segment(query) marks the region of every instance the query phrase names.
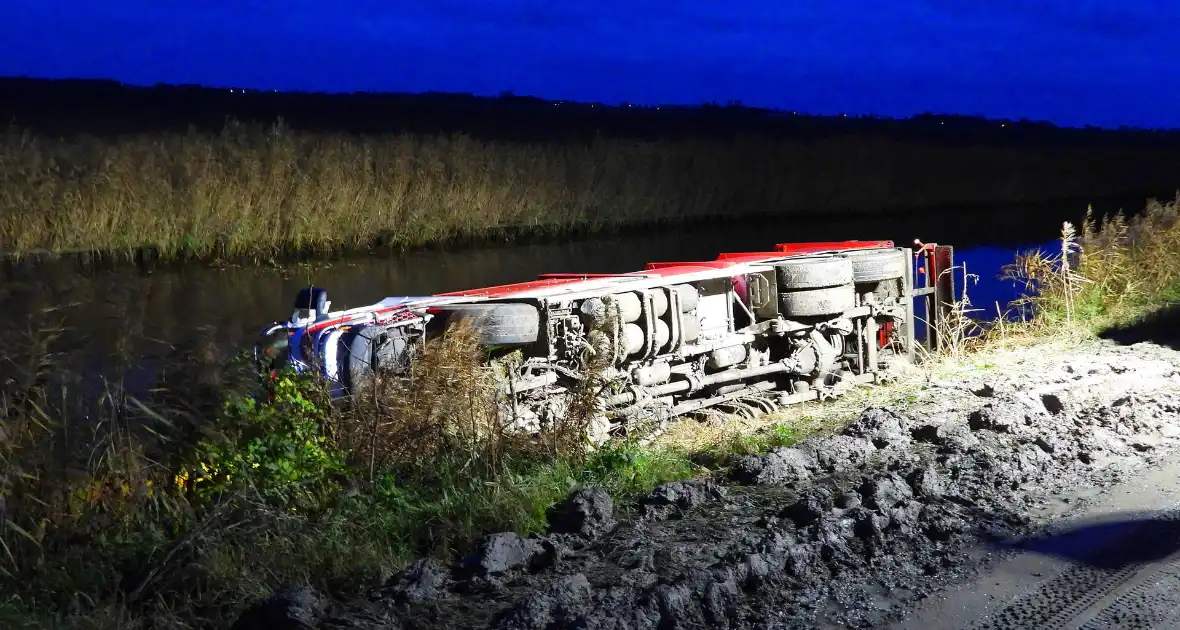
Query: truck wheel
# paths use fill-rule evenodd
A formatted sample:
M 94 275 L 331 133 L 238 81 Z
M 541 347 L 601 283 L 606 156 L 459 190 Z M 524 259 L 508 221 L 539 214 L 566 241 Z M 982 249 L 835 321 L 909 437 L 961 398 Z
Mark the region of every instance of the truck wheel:
M 868 284 L 888 280 L 896 280 L 904 277 L 908 258 L 904 252 L 893 249 L 871 250 L 848 252 L 841 255 L 852 261 L 853 279 L 856 284 Z
M 849 283 L 841 286 L 802 290 L 780 293 L 779 300 L 780 313 L 786 317 L 803 317 L 828 316 L 841 314 L 855 307 L 855 293 L 853 284 Z
M 407 358 L 408 341 L 401 329 L 390 329 L 377 326 L 363 326 L 352 333 L 347 343 L 347 385 L 354 395 L 370 384 L 377 371 L 395 369 Z
M 481 344 L 487 346 L 506 346 L 525 345 L 536 342 L 539 337 L 539 311 L 529 304 L 515 303 L 496 303 L 494 304 L 462 304 L 442 306 L 438 308 L 449 313 L 448 322 L 470 321 L 474 326 Z
M 816 257 L 787 260 L 776 264 L 776 273 L 780 291 L 791 291 L 803 289 L 813 289 L 843 286 L 853 281 L 853 270 L 851 260 L 833 255 L 832 257 Z

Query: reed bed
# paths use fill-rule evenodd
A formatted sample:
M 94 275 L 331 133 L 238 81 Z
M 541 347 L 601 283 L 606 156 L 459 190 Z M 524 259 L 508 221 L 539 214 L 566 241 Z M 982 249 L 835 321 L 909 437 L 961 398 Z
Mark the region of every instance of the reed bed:
M 1166 163 L 1170 155 L 1165 149 L 1017 147 L 998 144 L 957 147 L 877 136 L 829 137 L 805 142 L 763 138 L 630 140 L 613 138 L 545 143 L 482 140 L 464 135 L 395 134 L 360 136 L 231 122 L 217 134 L 202 131 L 54 138 L 12 126 L 0 132 L 0 253 L 91 251 L 124 254 L 148 248 L 163 258 L 230 256 L 263 259 L 282 253 L 356 251 L 377 245 L 398 248 L 519 231 L 552 233 L 748 216 L 815 216 L 974 204 L 1004 204 L 1115 195 L 1159 187 L 1159 170 L 1135 165 Z
M 1079 229 L 1067 222 L 1063 227 L 1057 251 L 1036 251 L 1021 254 L 1006 270 L 1007 277 L 1025 282 L 1028 296 L 1019 302 L 1029 322 L 1046 329 L 1065 331 L 1078 328 L 1099 333 L 1129 326 L 1149 315 L 1173 308 L 1180 302 L 1180 196 L 1170 202 L 1150 201 L 1142 212 L 1130 216 L 1118 215 L 1096 218 L 1089 211 Z

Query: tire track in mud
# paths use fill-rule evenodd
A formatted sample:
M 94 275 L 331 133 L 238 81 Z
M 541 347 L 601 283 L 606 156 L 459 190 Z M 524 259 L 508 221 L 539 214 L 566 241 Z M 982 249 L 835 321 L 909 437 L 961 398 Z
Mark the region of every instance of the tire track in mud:
M 1051 527 L 1023 541 L 1014 541 L 1015 556 L 994 564 L 984 573 L 897 627 L 939 627 L 978 630 L 1058 628 L 1068 630 L 1119 628 L 1175 628 L 1180 604 L 1180 458 L 1173 456 L 1169 462 L 1110 489 L 1086 514 Z M 1056 558 L 1050 562 L 1038 562 L 1038 556 Z M 988 611 L 996 601 L 995 611 Z
M 1158 578 L 1168 578 L 1180 587 L 1180 553 L 1174 553 L 1163 564 L 1149 563 L 1136 563 L 1112 570 L 1083 566 L 1072 566 L 1032 593 L 1016 600 L 985 620 L 969 625 L 969 630 L 1035 630 L 1046 629 L 1077 630 L 1100 630 L 1108 628 L 1175 628 L 1154 625 L 1169 618 L 1164 613 L 1180 611 L 1180 592 L 1160 591 Z M 1143 540 L 1125 541 L 1105 553 L 1116 554 L 1126 551 L 1125 544 L 1144 544 Z M 1164 611 L 1159 610 L 1161 604 L 1167 607 Z M 1132 625 L 1127 625 L 1129 620 L 1136 620 Z
M 1180 560 L 1175 560 L 1167 566 L 1140 581 L 1137 585 L 1083 624 L 1076 627 L 1080 630 L 1112 630 L 1169 629 L 1180 627 L 1180 566 Z

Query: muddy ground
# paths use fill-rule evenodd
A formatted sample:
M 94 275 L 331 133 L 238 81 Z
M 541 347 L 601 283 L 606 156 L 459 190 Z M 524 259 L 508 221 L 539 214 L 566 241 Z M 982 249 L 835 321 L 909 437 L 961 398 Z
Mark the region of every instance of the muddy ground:
M 1180 458 L 1180 353 L 1162 346 L 1099 341 L 1058 354 L 1031 349 L 1003 365 L 932 383 L 902 408 L 869 407 L 836 433 L 738 461 L 724 476 L 664 485 L 632 505 L 615 506 L 601 489 L 584 488 L 550 511 L 551 533 L 527 538 L 502 533 L 488 537 L 479 552 L 449 567 L 422 559 L 365 603 L 330 603 L 307 588 L 280 593 L 241 618 L 238 628 L 494 628 L 532 630 L 563 628 L 609 629 L 728 628 L 875 628 L 899 624 L 955 587 L 979 578 L 1005 557 L 1011 541 L 1030 538 L 1101 498 L 1105 490 Z

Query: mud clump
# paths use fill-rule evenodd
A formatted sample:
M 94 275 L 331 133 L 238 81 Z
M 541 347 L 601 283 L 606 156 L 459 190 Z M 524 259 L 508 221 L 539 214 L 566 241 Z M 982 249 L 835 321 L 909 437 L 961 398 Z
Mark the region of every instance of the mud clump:
M 801 444 L 798 448 L 812 457 L 822 472 L 831 473 L 859 468 L 865 466 L 878 449 L 871 441 L 867 439 L 842 435 L 818 437 Z
M 806 527 L 819 521 L 833 506 L 833 500 L 831 491 L 822 487 L 816 487 L 805 491 L 797 500 L 782 511 L 779 516 L 791 519 L 798 527 Z
M 522 538 L 515 533 L 504 532 L 487 536 L 478 550 L 466 562 L 468 568 L 482 575 L 495 575 L 518 569 L 528 568 L 546 553 L 542 544 L 536 540 Z
M 877 407 L 866 410 L 855 420 L 848 424 L 842 432 L 844 436 L 868 439 L 879 449 L 890 447 L 906 447 L 911 440 L 910 431 L 912 424 L 910 420 L 894 411 L 881 407 Z
M 812 472 L 819 470 L 819 465 L 814 456 L 797 448 L 783 447 L 761 456 L 753 455 L 740 458 L 731 469 L 730 476 L 733 480 L 747 484 L 779 484 L 801 482 L 810 478 Z
M 423 602 L 433 600 L 443 596 L 451 582 L 451 574 L 449 570 L 433 558 L 424 558 L 416 561 L 408 568 L 390 581 L 385 592 L 386 597 L 399 604 Z
M 910 486 L 914 495 L 921 499 L 933 499 L 941 496 L 945 487 L 945 480 L 933 466 L 928 465 L 911 472 L 906 479 Z
M 859 488 L 864 504 L 868 507 L 880 510 L 887 510 L 909 501 L 913 495 L 909 484 L 896 473 L 888 473 L 875 475 L 864 480 Z
M 1046 410 L 1051 414 L 1058 415 L 1066 411 L 1066 406 L 1062 396 L 1056 394 L 1047 393 L 1041 395 L 1041 401 Z
M 711 480 L 690 480 L 665 483 L 657 487 L 646 497 L 641 500 L 641 518 L 645 520 L 663 520 L 676 514 L 685 512 L 704 502 L 724 498 L 726 489 Z
M 304 586 L 275 593 L 241 615 L 232 626 L 233 630 L 309 630 L 317 627 L 318 621 L 327 614 L 328 600 L 311 586 Z
M 498 620 L 495 627 L 502 630 L 544 630 L 561 627 L 584 627 L 583 613 L 593 590 L 586 577 L 580 573 L 559 579 L 545 591 L 534 593 L 518 602 Z
M 990 403 L 982 408 L 971 413 L 968 419 L 968 425 L 972 431 L 981 431 L 985 430 L 994 432 L 1015 434 L 1021 432 L 1026 423 L 1026 416 L 1021 409 L 1012 404 L 998 405 Z
M 935 445 L 942 454 L 956 454 L 970 452 L 980 444 L 979 438 L 973 435 L 968 425 L 949 419 L 926 422 L 912 428 L 911 435 L 916 442 Z
M 551 533 L 576 535 L 591 539 L 596 538 L 609 531 L 616 525 L 613 501 L 605 489 L 596 486 L 575 491 L 564 500 L 546 511 Z

